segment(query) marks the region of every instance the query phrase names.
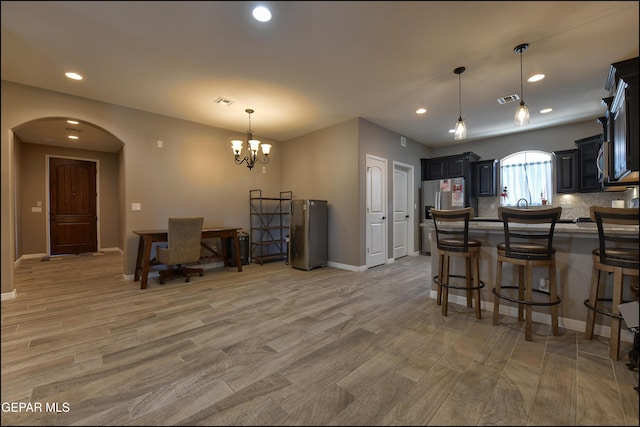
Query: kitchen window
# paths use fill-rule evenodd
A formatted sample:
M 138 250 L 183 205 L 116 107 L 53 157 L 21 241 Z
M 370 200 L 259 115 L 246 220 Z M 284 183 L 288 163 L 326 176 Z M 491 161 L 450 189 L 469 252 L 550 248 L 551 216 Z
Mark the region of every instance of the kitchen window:
M 517 206 L 520 200 L 520 206 L 524 205 L 522 199 L 526 200 L 528 206 L 541 206 L 552 202 L 553 183 L 552 176 L 552 154 L 544 151 L 527 150 L 512 154 L 501 159 L 500 164 L 501 188 L 500 197 L 502 206 Z

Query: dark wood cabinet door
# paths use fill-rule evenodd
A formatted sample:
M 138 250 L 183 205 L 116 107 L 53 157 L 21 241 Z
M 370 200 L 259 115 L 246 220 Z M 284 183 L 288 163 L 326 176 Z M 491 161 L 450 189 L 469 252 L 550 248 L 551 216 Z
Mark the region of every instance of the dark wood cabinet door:
M 446 161 L 446 168 L 445 172 L 447 178 L 466 177 L 466 173 L 467 168 L 466 165 L 470 162 L 466 156 L 461 156 L 463 157 L 449 158 Z
M 492 197 L 497 195 L 497 161 L 493 159 L 491 160 L 485 160 L 471 163 L 473 188 L 473 197 Z
M 426 163 L 426 170 L 425 177 L 422 179 L 425 180 L 444 179 L 446 177 L 445 162 L 442 158 L 434 158 L 432 159 L 428 159 Z
M 602 136 L 600 134 L 585 138 L 575 141 L 578 148 L 577 160 L 578 172 L 578 192 L 593 192 L 601 190 L 601 185 L 599 177 L 599 173 L 597 164 L 598 160 L 598 154 L 601 146 Z
M 554 152 L 556 159 L 556 193 L 573 193 L 577 192 L 577 149 L 571 150 L 563 150 Z

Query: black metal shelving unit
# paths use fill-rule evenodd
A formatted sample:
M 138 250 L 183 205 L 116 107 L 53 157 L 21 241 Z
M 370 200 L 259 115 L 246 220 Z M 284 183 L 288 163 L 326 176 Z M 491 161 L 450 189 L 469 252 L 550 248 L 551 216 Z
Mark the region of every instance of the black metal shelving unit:
M 283 191 L 279 193 L 279 197 L 264 197 L 261 189 L 250 190 L 250 243 L 252 260 L 261 264 L 265 262 L 287 260 L 288 254 L 289 219 L 291 210 L 292 191 Z

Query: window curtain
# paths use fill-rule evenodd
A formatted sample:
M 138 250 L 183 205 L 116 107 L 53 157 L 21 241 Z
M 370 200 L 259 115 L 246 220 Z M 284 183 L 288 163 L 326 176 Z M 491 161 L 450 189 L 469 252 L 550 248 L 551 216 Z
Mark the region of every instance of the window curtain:
M 501 166 L 502 185 L 507 187 L 507 197 L 503 199 L 502 204 L 508 206 L 516 206 L 518 200 L 522 198 L 526 199 L 529 205 L 541 205 L 541 194 L 551 203 L 552 189 L 552 161 L 544 161 L 542 162 L 537 162 L 513 164 Z

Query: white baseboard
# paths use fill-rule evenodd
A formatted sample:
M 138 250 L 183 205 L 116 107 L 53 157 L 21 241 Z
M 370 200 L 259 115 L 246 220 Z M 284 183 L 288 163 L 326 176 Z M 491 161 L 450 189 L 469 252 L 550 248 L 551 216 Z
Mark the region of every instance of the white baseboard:
M 559 327 L 580 332 L 584 332 L 586 326 L 586 322 L 568 318 L 559 317 L 558 320 Z M 548 325 L 551 325 L 551 318 L 550 314 L 541 313 L 533 311 L 532 321 Z M 500 307 L 500 314 L 507 315 L 516 319 L 518 315 L 517 307 L 502 305 Z M 610 327 L 596 324 L 594 330 L 594 334 L 605 337 L 610 337 Z M 466 306 L 466 296 L 449 294 L 449 302 L 452 303 Z M 628 342 L 633 342 L 633 333 L 621 326 L 620 340 Z M 486 311 L 493 312 L 494 304 L 491 302 L 482 301 L 481 308 Z M 430 297 L 437 300 L 437 290 L 430 290 Z
M 367 270 L 367 266 L 356 266 L 345 264 L 333 262 L 328 261 L 327 266 L 330 267 L 351 271 L 358 272 L 362 272 Z
M 13 299 L 17 298 L 17 290 L 15 289 L 13 289 L 13 291 L 0 294 L 0 301 L 12 300 Z
M 98 251 L 101 252 L 119 252 L 122 254 L 124 254 L 123 250 L 121 248 L 117 247 L 113 247 L 109 248 L 102 248 Z

